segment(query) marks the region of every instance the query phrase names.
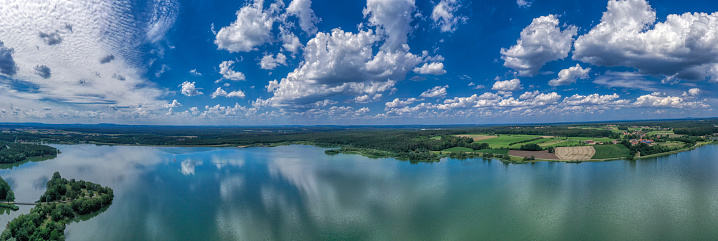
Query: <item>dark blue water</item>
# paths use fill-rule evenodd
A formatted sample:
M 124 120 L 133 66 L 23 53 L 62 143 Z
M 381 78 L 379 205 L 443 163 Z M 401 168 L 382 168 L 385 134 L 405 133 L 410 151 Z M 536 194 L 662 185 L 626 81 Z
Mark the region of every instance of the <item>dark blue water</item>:
M 66 232 L 68 240 L 312 240 L 332 239 L 373 240 L 490 240 L 520 239 L 543 240 L 609 239 L 614 240 L 717 239 L 718 232 L 718 146 L 705 146 L 689 152 L 647 160 L 572 164 L 560 163 L 542 163 L 523 165 L 511 165 L 481 159 L 457 160 L 446 159 L 439 163 L 412 164 L 391 159 L 371 159 L 356 155 L 326 156 L 323 148 L 308 146 L 286 146 L 271 148 L 173 148 L 76 145 L 59 147 L 62 153 L 58 158 L 41 162 L 29 162 L 15 168 L 0 170 L 0 175 L 12 185 L 18 201 L 35 201 L 44 191 L 45 183 L 56 170 L 64 177 L 87 180 L 112 187 L 115 191 L 115 200 L 110 208 L 88 220 L 70 224 Z M 19 211 L 0 216 L 0 225 L 29 210 L 26 206 Z

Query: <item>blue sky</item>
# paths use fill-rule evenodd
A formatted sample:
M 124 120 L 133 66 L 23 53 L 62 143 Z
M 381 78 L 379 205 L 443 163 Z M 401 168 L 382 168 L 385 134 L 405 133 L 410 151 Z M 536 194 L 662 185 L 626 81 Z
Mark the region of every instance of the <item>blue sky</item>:
M 13 1 L 0 7 L 0 118 L 1 122 L 266 125 L 285 124 L 460 124 L 525 123 L 699 117 L 715 117 L 718 93 L 718 4 L 707 1 L 653 1 L 637 0 L 607 1 L 549 1 L 387 0 L 347 1 L 299 0 L 273 1 L 191 1 L 149 0 L 145 1 Z

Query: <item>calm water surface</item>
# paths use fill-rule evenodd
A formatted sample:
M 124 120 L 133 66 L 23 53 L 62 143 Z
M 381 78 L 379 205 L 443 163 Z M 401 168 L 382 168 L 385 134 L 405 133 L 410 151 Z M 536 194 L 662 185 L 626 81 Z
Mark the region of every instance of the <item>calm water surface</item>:
M 58 147 L 63 153 L 57 158 L 41 162 L 32 162 L 0 170 L 0 175 L 12 185 L 18 201 L 36 201 L 44 191 L 46 183 L 54 171 L 60 171 L 63 177 L 87 180 L 113 187 L 116 199 L 108 209 L 86 221 L 71 223 L 66 230 L 68 240 L 322 240 L 326 239 L 379 240 L 465 240 L 488 239 L 574 240 L 578 239 L 655 240 L 718 239 L 718 146 L 706 146 L 693 151 L 649 160 L 573 164 L 557 163 L 540 163 L 528 165 L 506 165 L 500 162 L 480 159 L 458 160 L 447 159 L 434 164 L 412 164 L 391 159 L 371 159 L 356 155 L 326 156 L 323 148 L 308 146 L 289 146 L 245 149 L 225 148 L 143 147 L 75 145 Z M 21 213 L 30 212 L 27 206 L 18 211 L 0 215 L 1 226 Z

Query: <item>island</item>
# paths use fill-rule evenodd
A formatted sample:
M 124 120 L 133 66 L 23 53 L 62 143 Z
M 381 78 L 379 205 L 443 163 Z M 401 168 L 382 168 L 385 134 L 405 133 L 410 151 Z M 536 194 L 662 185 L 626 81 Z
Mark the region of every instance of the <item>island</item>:
M 715 142 L 718 135 L 718 118 L 705 119 L 576 123 L 493 125 L 400 126 L 284 126 L 262 127 L 210 126 L 131 126 L 104 124 L 100 125 L 0 125 L 0 140 L 15 138 L 25 142 L 71 144 L 170 146 L 202 146 L 243 148 L 250 147 L 267 147 L 296 144 L 313 145 L 330 148 L 325 153 L 330 155 L 343 154 L 358 154 L 374 158 L 392 158 L 413 162 L 436 162 L 444 158 L 479 158 L 496 159 L 509 163 L 527 163 L 539 161 L 554 161 L 574 163 L 589 161 L 603 161 L 620 159 L 633 160 L 685 151 Z
M 62 178 L 59 172 L 55 172 L 52 177 L 47 183 L 47 189 L 37 202 L 31 203 L 21 203 L 24 205 L 36 205 L 31 209 L 29 214 L 22 214 L 8 223 L 6 228 L 0 235 L 0 240 L 65 240 L 64 233 L 66 225 L 80 215 L 90 214 L 110 205 L 114 197 L 113 190 L 95 183 L 83 181 L 69 180 Z M 6 202 L 5 204 L 15 204 L 19 202 Z

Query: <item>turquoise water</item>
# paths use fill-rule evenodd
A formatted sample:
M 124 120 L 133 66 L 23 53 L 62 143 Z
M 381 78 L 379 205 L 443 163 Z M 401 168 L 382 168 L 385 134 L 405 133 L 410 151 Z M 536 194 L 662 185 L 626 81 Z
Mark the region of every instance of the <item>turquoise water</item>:
M 13 168 L 0 170 L 0 175 L 12 185 L 18 201 L 35 201 L 44 191 L 45 183 L 56 170 L 64 177 L 86 180 L 113 187 L 116 199 L 108 209 L 87 220 L 69 224 L 66 233 L 69 240 L 321 240 L 329 239 L 374 240 L 474 240 L 478 239 L 547 240 L 605 239 L 616 240 L 674 240 L 717 239 L 718 232 L 718 146 L 705 146 L 692 151 L 648 160 L 574 164 L 546 163 L 511 165 L 480 159 L 456 160 L 446 159 L 439 163 L 412 164 L 391 159 L 371 159 L 357 155 L 324 155 L 325 149 L 311 146 L 286 146 L 270 148 L 227 148 L 143 147 L 77 145 L 57 147 L 63 152 L 58 158 L 41 162 L 29 162 Z M 29 207 L 23 207 L 20 211 L 0 215 L 0 224 L 4 224 L 21 213 L 28 213 Z

